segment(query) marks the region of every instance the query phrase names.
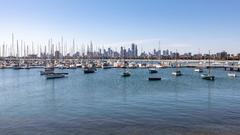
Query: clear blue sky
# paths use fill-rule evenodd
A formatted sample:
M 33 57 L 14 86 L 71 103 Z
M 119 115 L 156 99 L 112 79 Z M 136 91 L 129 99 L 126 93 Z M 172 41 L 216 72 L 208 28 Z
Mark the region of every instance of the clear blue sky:
M 11 38 L 11 33 L 14 32 L 16 38 L 28 41 L 42 42 L 52 38 L 59 41 L 62 35 L 67 40 L 76 39 L 78 43 L 86 43 L 91 41 L 99 46 L 105 45 L 106 46 L 118 47 L 122 44 L 127 46 L 128 43 L 135 42 L 139 44 L 139 48 L 143 48 L 145 50 L 149 50 L 154 47 L 158 49 L 158 40 L 161 40 L 161 48 L 177 49 L 183 52 L 192 51 L 197 53 L 199 48 L 203 53 L 210 49 L 214 51 L 226 50 L 235 53 L 240 52 L 240 0 L 0 0 L 0 42 L 10 42 Z

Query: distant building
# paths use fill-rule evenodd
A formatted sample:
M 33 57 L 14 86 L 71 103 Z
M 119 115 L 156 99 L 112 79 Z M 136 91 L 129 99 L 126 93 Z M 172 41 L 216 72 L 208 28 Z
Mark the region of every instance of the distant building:
M 55 56 L 54 54 L 55 58 L 56 59 L 60 59 L 60 51 L 55 51 Z
M 226 51 L 223 51 L 216 54 L 217 59 L 224 59 L 224 60 L 228 58 L 228 55 Z

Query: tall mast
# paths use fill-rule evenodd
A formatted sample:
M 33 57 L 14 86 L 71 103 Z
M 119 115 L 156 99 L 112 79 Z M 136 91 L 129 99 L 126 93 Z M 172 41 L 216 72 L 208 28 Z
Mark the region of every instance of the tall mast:
M 210 60 L 211 58 L 210 53 L 210 49 L 209 51 L 209 68 L 208 73 L 210 76 Z
M 176 50 L 175 54 L 175 58 L 176 66 L 175 64 L 176 68 L 176 71 L 178 71 L 178 67 L 177 56 L 177 50 Z
M 16 56 L 18 60 L 19 57 L 19 51 L 18 40 L 17 41 L 17 49 Z
M 123 55 L 124 63 L 124 67 L 125 65 L 125 54 L 126 52 L 124 47 L 124 57 Z
M 73 45 L 72 52 L 74 56 L 75 53 L 75 39 L 73 39 Z
M 64 58 L 64 48 L 63 41 L 63 37 L 61 37 L 61 43 L 62 55 Z
M 5 57 L 5 53 L 4 55 L 5 49 L 5 42 L 3 45 L 2 53 L 3 57 Z
M 12 50 L 10 52 L 10 56 L 13 56 L 14 48 L 14 34 L 12 32 L 12 43 L 11 48 Z

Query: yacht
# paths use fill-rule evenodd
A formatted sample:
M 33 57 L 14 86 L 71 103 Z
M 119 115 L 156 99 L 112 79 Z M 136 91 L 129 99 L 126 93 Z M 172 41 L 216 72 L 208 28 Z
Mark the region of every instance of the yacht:
M 40 71 L 40 75 L 45 75 L 54 73 L 54 67 L 46 67 L 45 66 L 44 71 Z
M 160 81 L 161 79 L 161 77 L 149 77 L 148 80 L 151 81 Z
M 149 72 L 150 74 L 157 73 L 158 73 L 157 69 L 155 68 L 149 68 Z
M 202 79 L 207 80 L 213 80 L 211 81 L 215 80 L 215 76 L 208 74 L 203 74 L 201 75 Z
M 83 69 L 84 73 L 84 74 L 95 73 L 96 69 L 96 68 L 92 66 L 90 67 L 86 66 L 88 67 L 86 67 Z
M 196 72 L 202 73 L 203 71 L 203 69 L 199 67 L 198 67 L 193 70 Z
M 124 77 L 130 77 L 131 75 L 131 73 L 126 69 L 128 68 L 127 63 L 125 60 L 125 52 L 124 54 L 124 58 L 123 62 L 124 60 L 123 67 L 124 71 L 121 76 Z
M 19 65 L 16 65 L 14 66 L 13 67 L 14 70 L 19 70 L 24 68 Z
M 213 75 L 211 75 L 211 71 L 210 67 L 211 69 L 210 64 L 210 55 L 211 57 L 210 52 L 209 50 L 209 58 L 208 65 L 209 63 L 208 72 L 207 74 L 203 74 L 201 75 L 202 79 L 207 80 L 215 81 L 213 80 L 215 80 L 215 76 Z
M 110 69 L 112 67 L 106 62 L 105 61 L 102 65 L 102 69 Z
M 172 75 L 177 76 L 181 76 L 182 74 L 180 70 L 178 68 L 177 53 L 177 52 L 176 50 L 175 57 L 175 69 L 176 69 L 173 73 L 172 71 Z
M 46 75 L 46 79 L 53 79 L 62 78 L 66 77 L 66 75 L 62 73 L 51 73 Z
M 181 76 L 182 74 L 180 70 L 175 70 L 177 71 L 172 72 L 172 75 L 177 76 Z
M 122 77 L 130 77 L 131 75 L 132 74 L 128 71 L 124 71 L 122 75 Z
M 228 76 L 233 78 L 237 77 L 236 73 L 228 73 Z

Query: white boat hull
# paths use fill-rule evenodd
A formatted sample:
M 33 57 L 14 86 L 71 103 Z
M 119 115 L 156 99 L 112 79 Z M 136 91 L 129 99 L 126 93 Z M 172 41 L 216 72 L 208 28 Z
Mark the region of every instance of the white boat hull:
M 234 73 L 228 73 L 228 76 L 231 77 L 236 77 L 238 76 Z
M 197 69 L 194 69 L 195 72 L 199 72 L 199 73 L 204 71 L 201 69 L 195 68 Z

